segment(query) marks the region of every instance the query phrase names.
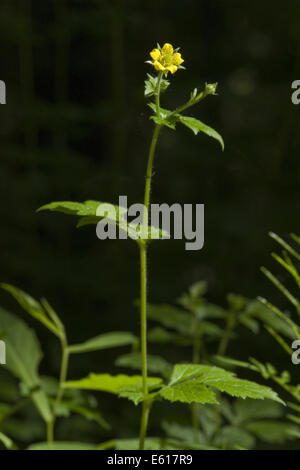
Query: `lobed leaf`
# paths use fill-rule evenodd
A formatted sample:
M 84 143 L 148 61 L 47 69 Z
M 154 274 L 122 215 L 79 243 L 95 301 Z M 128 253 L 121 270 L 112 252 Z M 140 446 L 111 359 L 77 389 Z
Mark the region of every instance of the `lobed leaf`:
M 142 384 L 142 377 L 137 375 L 135 376 L 130 376 L 121 374 L 113 376 L 109 374 L 99 374 L 91 373 L 89 376 L 80 380 L 72 381 L 65 382 L 64 387 L 67 388 L 85 389 L 102 391 L 114 394 L 120 394 L 122 388 L 134 385 Z M 163 380 L 160 378 L 152 377 L 148 377 L 148 381 L 150 385 L 156 384 L 160 384 Z
M 83 353 L 100 350 L 134 344 L 138 341 L 137 337 L 132 334 L 128 332 L 108 332 L 100 335 L 94 338 L 88 340 L 83 343 L 69 346 L 68 349 L 69 353 L 74 354 Z
M 195 118 L 179 115 L 179 116 L 178 120 L 184 125 L 194 132 L 195 136 L 196 135 L 200 132 L 204 133 L 209 136 L 213 138 L 219 142 L 221 146 L 223 151 L 224 151 L 225 145 L 224 147 L 224 142 L 222 136 L 216 131 L 202 122 Z
M 50 407 L 45 393 L 39 389 L 39 385 L 38 368 L 43 355 L 41 349 L 40 344 L 33 330 L 28 327 L 23 321 L 14 315 L 9 313 L 0 308 L 0 327 L 6 330 L 6 335 L 5 339 L 7 356 L 7 363 L 3 366 L 22 381 L 31 392 L 32 400 L 45 421 L 49 422 L 52 418 Z
M 195 389 L 195 396 L 191 395 L 187 395 L 187 401 L 190 397 L 195 402 L 198 385 L 203 385 L 207 387 L 211 387 L 235 397 L 259 399 L 269 399 L 283 403 L 283 402 L 271 388 L 249 381 L 237 378 L 233 373 L 217 367 L 191 364 L 180 364 L 174 366 L 170 382 L 167 388 L 182 388 L 184 396 L 185 391 Z M 205 400 L 205 391 L 200 389 L 199 392 L 199 398 L 200 400 L 202 391 Z M 172 395 L 172 392 L 167 392 L 168 395 L 175 398 L 176 394 Z M 162 396 L 166 387 L 159 392 Z

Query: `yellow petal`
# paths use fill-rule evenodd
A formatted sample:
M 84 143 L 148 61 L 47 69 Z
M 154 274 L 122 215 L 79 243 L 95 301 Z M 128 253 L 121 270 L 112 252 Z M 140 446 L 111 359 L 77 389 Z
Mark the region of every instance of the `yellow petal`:
M 153 64 L 155 69 L 159 71 L 164 71 L 165 69 L 165 68 L 160 62 L 156 60 Z
M 169 65 L 167 68 L 166 66 L 166 70 L 170 71 L 173 75 L 177 70 L 179 68 L 175 65 Z
M 164 46 L 163 46 L 161 51 L 162 55 L 172 55 L 174 51 L 173 46 L 171 44 L 167 43 L 165 43 Z
M 151 58 L 155 61 L 158 60 L 161 54 L 159 50 L 160 49 L 154 48 L 156 49 L 153 49 L 150 53 Z
M 177 66 L 181 65 L 184 61 L 182 58 L 180 53 L 176 53 L 173 55 L 172 62 L 173 64 Z

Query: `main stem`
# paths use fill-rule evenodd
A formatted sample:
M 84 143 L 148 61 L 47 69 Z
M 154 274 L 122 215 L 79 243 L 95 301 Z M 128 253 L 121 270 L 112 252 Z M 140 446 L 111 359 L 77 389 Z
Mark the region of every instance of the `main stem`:
M 53 408 L 53 416 L 51 421 L 47 423 L 47 440 L 49 448 L 53 450 L 54 431 L 54 427 L 57 413 L 57 409 L 63 397 L 64 390 L 63 385 L 66 380 L 68 367 L 69 357 L 68 347 L 67 340 L 64 335 L 61 339 L 62 352 L 61 369 L 60 368 L 59 386 L 58 391 L 56 396 Z
M 199 421 L 198 416 L 199 412 L 199 408 L 198 404 L 194 402 L 191 405 L 192 424 L 193 432 L 194 442 L 197 443 L 199 438 Z M 193 362 L 194 364 L 198 364 L 200 360 L 200 341 L 199 334 L 197 330 L 197 326 L 198 322 L 196 318 L 195 318 L 194 322 L 194 326 L 193 347 Z
M 229 312 L 227 319 L 225 331 L 220 341 L 217 354 L 221 356 L 224 356 L 227 350 L 227 349 L 230 339 L 232 331 L 235 325 L 235 317 L 233 313 Z
M 146 398 L 148 394 L 147 371 L 147 254 L 148 232 L 148 216 L 150 201 L 151 183 L 152 179 L 153 163 L 156 148 L 161 126 L 157 124 L 155 127 L 149 151 L 144 196 L 144 209 L 142 231 L 142 237 L 140 240 L 140 310 L 141 332 L 141 344 L 142 366 L 142 382 L 144 399 L 143 403 L 140 430 L 140 436 L 139 449 L 143 451 L 146 436 L 151 403 Z M 162 77 L 162 73 L 160 73 L 157 80 L 156 101 L 157 118 L 160 116 L 160 86 Z

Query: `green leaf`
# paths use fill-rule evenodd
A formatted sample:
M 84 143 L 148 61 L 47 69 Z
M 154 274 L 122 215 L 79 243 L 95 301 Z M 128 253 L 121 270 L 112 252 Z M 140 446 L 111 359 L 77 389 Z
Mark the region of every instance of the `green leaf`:
M 4 283 L 2 283 L 1 287 L 12 295 L 22 308 L 30 315 L 41 323 L 47 328 L 54 334 L 59 337 L 61 333 L 59 326 L 53 320 L 49 315 L 49 311 L 45 310 L 42 305 L 28 294 L 12 285 Z M 50 308 L 49 304 L 47 303 L 47 307 Z
M 80 216 L 77 226 L 77 228 L 92 224 L 95 225 L 103 219 L 105 218 L 118 226 L 127 233 L 128 237 L 139 242 L 139 240 L 144 238 L 149 239 L 156 239 L 170 238 L 169 232 L 152 226 L 148 226 L 148 230 L 145 236 L 142 232 L 141 225 L 134 223 L 127 223 L 125 216 L 127 212 L 127 208 L 107 203 L 92 200 L 82 203 L 66 201 L 62 202 L 55 202 L 45 205 L 38 209 L 38 211 L 47 210 L 65 213 L 72 215 Z M 101 205 L 113 206 L 114 211 L 110 211 L 108 210 L 101 215 L 97 216 L 97 211 Z
M 235 424 L 241 424 L 250 421 L 260 419 L 278 418 L 282 417 L 283 413 L 283 409 L 281 405 L 276 402 L 265 400 L 263 402 L 256 400 L 245 400 L 239 399 L 235 400 L 233 405 L 235 413 Z
M 191 389 L 197 384 L 215 388 L 232 396 L 243 398 L 263 399 L 267 398 L 279 402 L 284 403 L 272 389 L 268 387 L 259 385 L 260 384 L 237 378 L 233 373 L 217 367 L 188 364 L 174 366 L 169 388 L 180 385 L 188 385 L 183 389 Z
M 142 383 L 137 383 L 139 384 L 130 385 L 122 387 L 119 394 L 120 397 L 130 399 L 136 406 L 147 398 L 148 401 L 153 401 L 159 399 L 158 395 L 154 393 L 150 393 L 145 397 L 143 391 L 143 387 Z M 160 383 L 155 380 L 148 379 L 148 391 L 151 392 L 159 387 L 160 387 Z
M 91 444 L 82 442 L 65 442 L 62 441 L 58 442 L 53 442 L 53 444 L 50 449 L 48 442 L 43 442 L 30 445 L 27 450 L 35 451 L 54 450 L 60 451 L 63 450 L 95 450 L 96 446 L 95 444 Z
M 163 358 L 159 356 L 147 355 L 147 362 L 148 370 L 153 373 L 158 373 L 168 377 L 170 375 L 172 367 L 170 363 L 169 363 Z M 118 366 L 141 370 L 142 362 L 141 352 L 134 352 L 129 354 L 123 355 L 118 358 L 115 363 L 117 367 Z
M 68 351 L 73 354 L 90 352 L 100 350 L 134 344 L 138 341 L 137 337 L 130 333 L 126 332 L 110 332 L 108 333 L 102 334 L 94 338 L 90 339 L 83 343 L 69 346 Z
M 69 215 L 86 216 L 96 215 L 96 212 L 99 205 L 102 204 L 100 201 L 90 200 L 82 203 L 69 201 L 61 201 L 49 203 L 42 206 L 36 211 L 42 211 L 47 210 L 64 213 Z
M 38 410 L 45 421 L 49 422 L 52 418 L 50 409 L 46 395 L 43 391 L 39 389 L 38 367 L 42 358 L 42 354 L 39 342 L 33 330 L 28 327 L 23 321 L 14 315 L 0 309 L 0 322 L 1 328 L 5 329 L 6 333 L 5 341 L 6 345 L 7 362 L 5 366 L 8 370 L 22 381 L 31 392 L 32 399 Z
M 300 430 L 296 426 L 289 423 L 267 420 L 269 421 L 253 421 L 245 425 L 246 429 L 254 434 L 262 440 L 271 443 L 281 443 L 285 441 L 289 438 L 292 438 L 291 431 Z
M 192 117 L 183 116 L 178 114 L 178 118 L 180 122 L 193 131 L 196 136 L 199 132 L 202 132 L 211 137 L 217 140 L 220 144 L 222 148 L 223 151 L 224 149 L 224 142 L 220 134 L 212 128 L 208 126 L 202 122 Z
M 151 116 L 150 117 L 155 123 L 159 125 L 168 127 L 174 130 L 176 127 L 176 123 L 178 120 L 178 114 L 174 114 L 170 111 L 163 108 L 160 108 L 160 114 L 159 118 L 156 114 Z M 156 104 L 154 103 L 148 103 L 148 106 L 156 113 Z
M 171 332 L 165 329 L 160 327 L 156 327 L 149 330 L 148 336 L 148 340 L 149 342 L 158 343 L 171 343 L 176 344 L 182 346 L 187 346 L 192 344 L 192 339 L 184 336 L 183 335 Z
M 202 298 L 207 292 L 207 282 L 205 281 L 198 281 L 190 286 L 189 291 L 190 296 L 193 298 Z
M 176 124 L 177 120 L 176 116 L 173 116 L 165 118 L 159 117 L 155 115 L 150 116 L 150 117 L 157 125 L 161 126 L 165 126 L 174 130 L 176 129 Z
M 81 226 L 93 223 L 93 224 L 97 224 L 102 218 L 106 217 L 113 221 L 117 223 L 122 220 L 123 216 L 127 212 L 126 208 L 104 202 L 92 200 L 89 200 L 82 203 L 76 202 L 65 201 L 53 202 L 45 205 L 39 208 L 38 211 L 51 210 L 49 211 L 59 212 L 71 215 L 79 216 L 80 219 L 77 226 Z M 114 214 L 105 214 L 105 212 L 103 216 L 97 216 L 97 211 L 100 205 L 105 205 L 108 204 L 114 208 Z
M 264 274 L 275 286 L 278 290 L 282 292 L 282 293 L 290 302 L 294 307 L 299 308 L 299 301 L 294 296 L 269 270 L 263 267 L 262 266 L 261 270 Z
M 288 252 L 293 256 L 299 261 L 300 261 L 300 254 L 295 250 L 286 242 L 283 239 L 273 232 L 270 232 L 269 235 L 272 238 L 279 244 Z
M 258 321 L 257 321 L 252 318 L 246 313 L 243 313 L 238 316 L 238 322 L 243 325 L 247 328 L 253 332 L 251 333 L 257 334 L 259 331 L 259 325 Z
M 264 323 L 268 325 L 278 332 L 283 334 L 291 339 L 295 339 L 295 335 L 291 327 L 285 320 L 281 318 L 274 312 L 269 308 L 257 300 L 253 300 L 248 302 L 246 306 L 246 312 L 250 315 L 260 320 Z
M 148 98 L 152 96 L 157 94 L 158 75 L 154 77 L 149 74 L 147 74 L 148 79 L 145 82 L 145 97 Z M 160 82 L 160 92 L 164 92 L 168 87 L 170 83 L 169 81 L 163 78 L 162 78 Z
M 244 361 L 240 361 L 227 357 L 216 355 L 215 354 L 214 359 L 219 363 L 233 367 L 240 367 L 253 370 L 256 370 L 256 368 L 252 365 L 249 363 Z
M 265 327 L 268 332 L 289 355 L 292 356 L 293 351 L 292 349 L 280 335 L 271 327 L 267 325 L 265 325 Z
M 7 450 L 17 450 L 18 448 L 10 438 L 4 434 L 5 433 L 0 432 L 0 441 L 4 446 Z
M 88 377 L 75 381 L 69 381 L 64 384 L 64 388 L 73 388 L 80 389 L 97 390 L 107 392 L 114 394 L 120 394 L 122 388 L 134 385 L 138 385 L 142 383 L 142 376 L 130 376 L 121 374 L 119 375 L 113 376 L 109 374 L 97 374 L 91 373 Z M 154 383 L 159 384 L 163 381 L 161 378 L 157 378 L 147 377 L 150 384 Z
M 242 447 L 245 449 L 252 449 L 255 445 L 255 439 L 250 433 L 245 430 L 238 427 L 232 426 L 224 426 L 219 433 L 214 441 L 214 444 L 222 448 L 231 449 L 235 449 L 238 445 L 238 447 Z
M 82 416 L 88 420 L 90 421 L 94 421 L 103 428 L 109 431 L 110 427 L 110 426 L 99 411 L 95 409 L 89 408 L 85 406 L 71 402 L 72 401 L 65 401 L 65 400 L 61 402 L 61 405 L 71 412 L 75 413 Z
M 160 323 L 166 327 L 172 328 L 181 333 L 189 336 L 193 336 L 194 332 L 194 319 L 192 315 L 188 312 L 184 311 L 166 304 L 156 305 L 148 304 L 147 311 L 149 319 L 156 321 Z
M 156 438 L 150 437 L 145 439 L 145 450 L 202 450 L 217 450 L 215 447 L 209 446 L 182 441 L 174 439 L 164 438 Z M 139 447 L 139 439 L 118 439 L 113 442 L 116 450 L 137 450 Z
M 282 320 L 288 325 L 289 325 L 292 330 L 294 335 L 293 338 L 296 338 L 300 339 L 300 335 L 299 326 L 285 313 L 280 310 L 272 304 L 265 299 L 258 296 L 258 300 L 265 306 L 269 309 Z
M 215 404 L 218 403 L 215 393 L 206 386 L 196 382 L 189 381 L 185 383 L 180 383 L 177 385 L 172 385 L 164 387 L 159 393 L 161 397 L 170 401 L 173 402 L 177 401 L 185 403 L 192 403 L 192 402 L 204 404 L 205 403 Z
M 184 426 L 176 422 L 163 422 L 162 427 L 163 429 L 169 437 L 177 439 L 180 441 L 187 441 L 191 442 L 195 441 L 200 444 L 206 444 L 206 439 L 201 431 L 195 431 L 192 427 L 188 426 Z M 197 440 L 194 438 L 196 433 Z

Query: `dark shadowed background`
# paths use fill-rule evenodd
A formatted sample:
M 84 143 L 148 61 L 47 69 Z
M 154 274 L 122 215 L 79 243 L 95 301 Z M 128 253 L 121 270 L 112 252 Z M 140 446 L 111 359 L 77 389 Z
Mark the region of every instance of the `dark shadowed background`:
M 300 142 L 299 136 L 300 110 L 291 103 L 291 82 L 300 78 L 300 2 L 289 0 L 283 4 L 273 1 L 199 0 L 142 2 L 138 0 L 2 0 L 0 8 L 0 78 L 7 84 L 7 105 L 0 108 L 1 169 L 0 175 L 1 254 L 0 279 L 18 286 L 36 297 L 46 297 L 64 320 L 71 343 L 78 342 L 102 332 L 113 330 L 139 331 L 138 311 L 133 303 L 139 294 L 138 250 L 132 241 L 98 241 L 94 227 L 75 229 L 75 218 L 57 214 L 35 213 L 38 207 L 50 201 L 94 199 L 118 204 L 118 195 L 128 195 L 129 204 L 142 201 L 147 152 L 153 127 L 143 94 L 144 79 L 151 68 L 145 62 L 156 43 L 168 42 L 181 47 L 186 69 L 172 77 L 172 86 L 162 98 L 163 106 L 174 107 L 184 102 L 193 88 L 202 88 L 205 82 L 219 82 L 218 97 L 210 97 L 190 113 L 216 128 L 224 138 L 226 147 L 223 155 L 216 142 L 203 135 L 194 136 L 188 129 L 179 126 L 177 132 L 163 129 L 156 159 L 152 202 L 205 203 L 205 248 L 199 252 L 185 251 L 183 241 L 156 242 L 150 248 L 149 293 L 151 302 L 172 302 L 195 281 L 207 280 L 210 300 L 224 305 L 227 292 L 236 292 L 252 298 L 258 295 L 277 297 L 273 288 L 258 270 L 262 264 L 270 265 L 269 253 L 275 248 L 267 233 L 271 230 L 283 236 L 292 231 L 299 232 Z M 245 336 L 241 331 L 241 339 L 232 344 L 230 353 L 243 360 L 253 353 L 262 360 L 281 361 L 280 350 L 268 336 Z M 118 352 L 103 352 L 72 358 L 70 376 L 78 379 L 91 371 L 108 372 Z M 127 402 L 116 405 L 116 399 L 101 395 L 102 404 L 117 426 L 120 421 L 132 424 L 132 436 L 137 426 L 139 413 Z M 42 373 L 57 374 L 59 347 L 43 328 L 37 329 L 45 351 Z M 38 327 L 16 305 L 5 292 L 0 292 L 0 303 L 4 307 L 18 313 L 33 326 Z M 168 361 L 176 361 L 176 352 L 166 351 Z M 101 440 L 105 435 L 89 428 Z

